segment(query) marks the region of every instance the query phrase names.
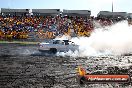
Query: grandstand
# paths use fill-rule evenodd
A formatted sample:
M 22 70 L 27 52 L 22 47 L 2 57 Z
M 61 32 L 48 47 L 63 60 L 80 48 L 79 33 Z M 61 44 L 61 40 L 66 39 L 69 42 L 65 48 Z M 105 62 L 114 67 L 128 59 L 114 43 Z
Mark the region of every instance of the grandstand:
M 115 22 L 117 22 L 128 18 L 131 19 L 131 17 L 132 17 L 130 13 L 129 14 L 125 12 L 117 12 L 101 11 L 98 13 L 97 18 L 91 17 L 91 11 L 89 10 L 63 10 L 63 12 L 60 11 L 60 9 L 32 9 L 32 12 L 31 9 L 13 9 L 1 8 L 0 25 L 0 39 L 25 39 L 29 38 L 33 39 L 37 38 L 42 39 L 48 38 L 49 39 L 54 38 L 57 36 L 63 35 L 76 36 L 86 36 L 88 37 L 94 29 L 94 27 L 95 27 L 93 22 L 94 20 L 98 21 L 101 25 L 101 27 L 104 26 L 108 26 Z M 132 20 L 128 20 L 130 25 L 131 23 L 132 25 Z M 33 16 L 29 16 L 31 15 L 31 12 Z

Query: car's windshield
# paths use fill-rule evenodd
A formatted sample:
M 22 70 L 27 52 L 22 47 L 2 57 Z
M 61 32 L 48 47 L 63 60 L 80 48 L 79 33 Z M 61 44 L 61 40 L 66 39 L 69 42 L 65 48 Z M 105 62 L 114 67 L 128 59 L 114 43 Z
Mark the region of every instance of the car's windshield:
M 64 40 L 56 40 L 52 42 L 54 43 L 52 44 L 58 44 L 69 45 L 69 42 Z
M 64 41 L 56 40 L 52 42 L 54 43 L 52 44 L 64 44 Z

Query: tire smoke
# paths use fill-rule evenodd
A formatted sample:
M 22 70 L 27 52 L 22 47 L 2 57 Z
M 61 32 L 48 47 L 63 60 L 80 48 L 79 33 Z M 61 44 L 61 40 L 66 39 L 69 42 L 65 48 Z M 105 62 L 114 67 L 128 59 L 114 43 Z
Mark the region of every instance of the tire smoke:
M 65 56 L 80 57 L 94 56 L 103 55 L 122 55 L 132 53 L 132 26 L 128 25 L 127 21 L 124 21 L 117 23 L 110 26 L 94 29 L 94 31 L 92 33 L 90 37 L 75 37 L 70 40 L 76 43 L 75 44 L 79 45 L 79 51 L 75 51 L 75 52 L 70 51 L 65 53 L 64 52 L 62 53 L 58 53 L 57 55 Z

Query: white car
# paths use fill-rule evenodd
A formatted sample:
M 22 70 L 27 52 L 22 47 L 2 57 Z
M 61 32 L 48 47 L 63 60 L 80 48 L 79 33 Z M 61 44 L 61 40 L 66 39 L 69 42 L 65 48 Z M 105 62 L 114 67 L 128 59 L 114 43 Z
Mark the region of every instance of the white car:
M 79 50 L 79 46 L 74 43 L 74 42 L 67 40 L 53 40 L 53 42 L 51 43 L 45 43 L 43 42 L 39 44 L 39 49 L 38 50 L 42 52 L 49 51 L 51 52 L 49 53 L 54 53 L 54 54 L 58 52 L 66 52 L 70 50 L 72 51 Z

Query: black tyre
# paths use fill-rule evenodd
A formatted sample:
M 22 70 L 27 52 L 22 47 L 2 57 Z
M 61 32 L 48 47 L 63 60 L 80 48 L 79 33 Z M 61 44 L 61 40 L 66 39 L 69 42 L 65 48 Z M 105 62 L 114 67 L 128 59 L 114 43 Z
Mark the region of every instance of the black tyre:
M 55 48 L 51 48 L 50 51 L 50 53 L 56 54 L 57 53 L 57 49 Z

